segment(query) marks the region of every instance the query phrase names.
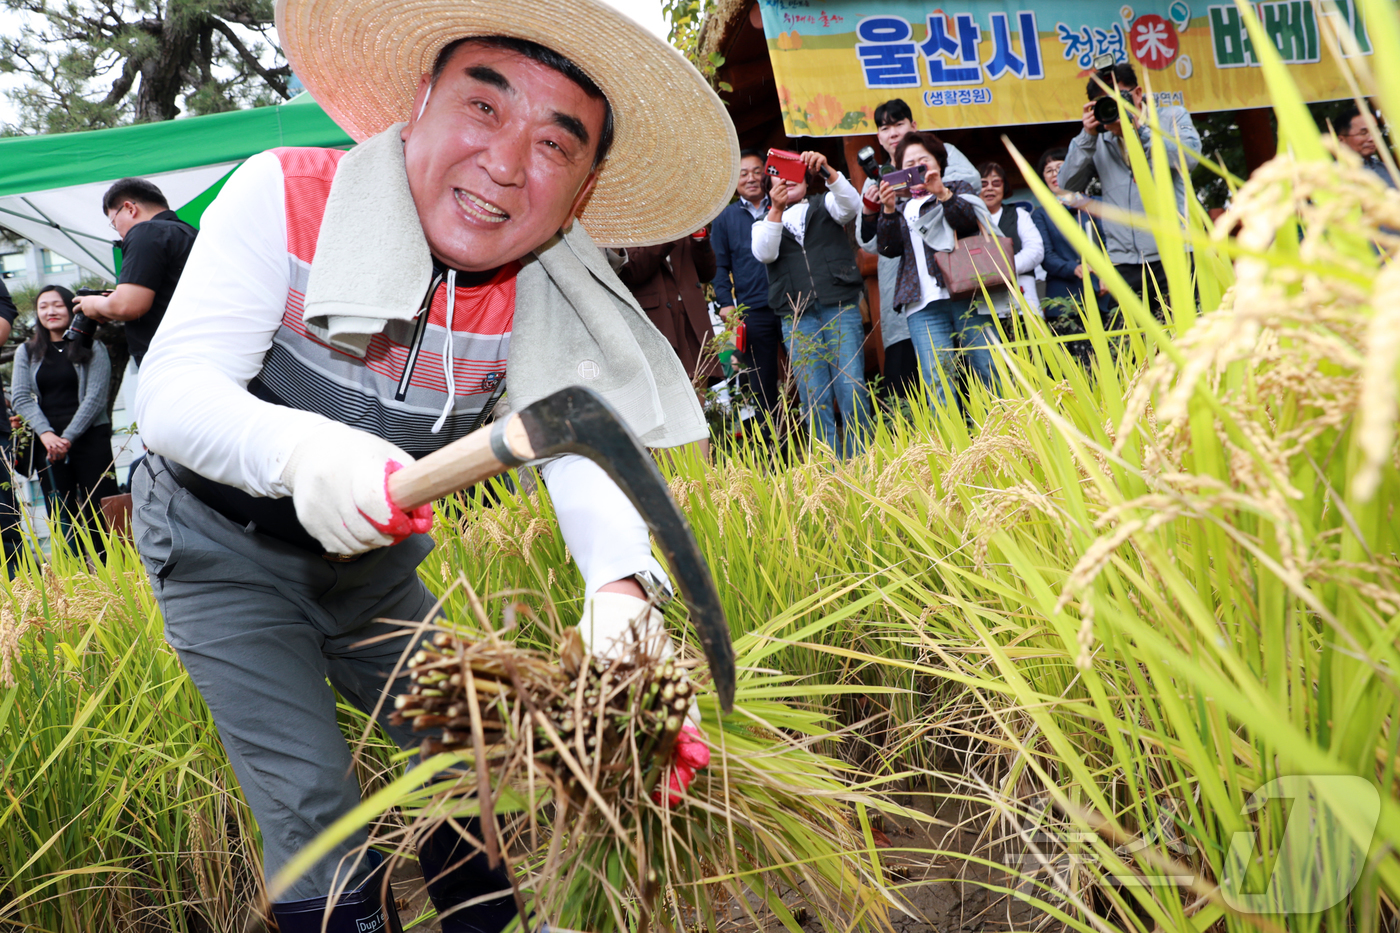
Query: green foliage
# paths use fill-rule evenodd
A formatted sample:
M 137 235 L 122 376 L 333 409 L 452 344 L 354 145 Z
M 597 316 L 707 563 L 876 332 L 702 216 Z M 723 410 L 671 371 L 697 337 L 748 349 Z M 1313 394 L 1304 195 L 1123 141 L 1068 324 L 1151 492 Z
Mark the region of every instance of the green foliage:
M 732 91 L 730 84 L 716 79 L 717 69 L 723 65 L 725 60 L 719 52 L 704 53 L 700 42 L 707 19 L 714 9 L 714 0 L 662 0 L 663 15 L 670 24 L 668 39 L 672 45 L 684 54 L 718 92 Z
M 215 4 L 199 0 L 168 0 L 154 4 L 138 0 L 83 0 L 57 5 L 38 0 L 0 0 L 0 7 L 16 13 L 14 31 L 0 37 L 0 57 L 9 72 L 25 75 L 26 83 L 7 93 L 20 113 L 19 122 L 7 132 L 52 133 L 98 129 L 129 123 L 171 119 L 183 112 L 199 115 L 277 102 L 289 96 L 286 82 L 291 73 L 272 34 L 273 8 L 268 0 L 237 0 Z
M 672 45 L 698 65 L 699 39 L 703 22 L 713 7 L 713 0 L 662 0 L 663 15 L 670 25 L 668 39 Z
M 172 650 L 163 641 L 159 613 L 133 550 L 112 547 L 107 565 L 94 577 L 60 544 L 49 569 L 27 565 L 8 587 L 0 629 L 0 853 L 0 929 L 67 930 L 144 928 L 169 930 L 234 929 L 260 888 L 256 829 L 239 797 L 206 708 Z

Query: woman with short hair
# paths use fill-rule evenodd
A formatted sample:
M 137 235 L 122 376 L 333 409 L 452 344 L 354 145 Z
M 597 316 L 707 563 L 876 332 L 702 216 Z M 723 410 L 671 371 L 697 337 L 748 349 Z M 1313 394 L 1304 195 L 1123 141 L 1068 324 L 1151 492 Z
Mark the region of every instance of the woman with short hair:
M 981 180 L 981 196 L 989 211 L 993 232 L 1011 240 L 1014 267 L 1024 302 L 1008 290 L 988 290 L 993 300 L 990 309 L 985 301 L 979 302 L 981 314 L 994 313 L 1005 318 L 1014 309 L 1025 307 L 1035 313 L 1040 314 L 1040 303 L 1036 288 L 1035 271 L 1046 254 L 1043 239 L 1031 216 L 1032 204 L 1005 202 L 1008 180 L 1006 168 L 996 161 L 986 161 L 977 167 Z
M 107 351 L 100 342 L 69 341 L 64 336 L 73 318 L 73 293 L 60 285 L 45 285 L 36 296 L 36 324 L 33 336 L 15 351 L 11 392 L 13 407 L 33 431 L 43 448 L 33 454 L 50 508 L 58 522 L 81 521 L 89 530 L 98 559 L 105 553 L 100 536 L 97 503 L 102 482 L 112 465 L 111 426 L 107 408 L 111 368 Z M 66 538 L 75 543 L 70 524 Z
M 971 311 L 971 297 L 952 298 L 934 259 L 935 252 L 952 252 L 961 237 L 977 234 L 988 213 L 975 188 L 964 181 L 942 182 L 942 174 L 947 165 L 947 150 L 936 134 L 912 130 L 902 139 L 895 153 L 895 165 L 902 169 L 923 166 L 924 182 L 908 189 L 909 198 L 901 207 L 898 202 L 899 193 L 883 179 L 878 190 L 882 208 L 878 215 L 876 235 L 880 255 L 901 258 L 894 294 L 895 309 L 907 320 L 922 378 L 939 406 L 947 402 L 944 386 L 954 384 L 953 355 L 959 345 L 973 370 L 986 384 L 991 385 L 991 358 L 985 336 Z

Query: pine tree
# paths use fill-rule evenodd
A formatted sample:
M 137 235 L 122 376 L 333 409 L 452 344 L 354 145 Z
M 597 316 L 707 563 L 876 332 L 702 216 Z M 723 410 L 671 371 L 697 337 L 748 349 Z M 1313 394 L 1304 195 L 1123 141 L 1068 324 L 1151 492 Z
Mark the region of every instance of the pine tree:
M 18 132 L 34 133 L 98 129 L 127 123 L 169 120 L 182 113 L 205 114 L 276 102 L 289 97 L 288 83 L 291 73 L 275 41 L 272 0 L 59 0 L 0 0 L 0 9 L 9 10 L 16 25 L 0 38 L 0 69 L 26 77 L 24 85 L 8 92 L 19 110 Z

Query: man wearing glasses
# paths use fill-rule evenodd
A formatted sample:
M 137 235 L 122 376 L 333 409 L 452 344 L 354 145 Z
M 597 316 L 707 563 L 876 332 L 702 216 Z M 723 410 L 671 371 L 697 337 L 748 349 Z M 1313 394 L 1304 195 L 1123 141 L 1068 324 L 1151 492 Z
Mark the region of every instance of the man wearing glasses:
M 1347 146 L 1360 155 L 1366 168 L 1374 173 L 1388 186 L 1393 188 L 1397 185 L 1378 153 L 1378 144 L 1359 109 L 1353 106 L 1343 113 L 1335 123 L 1339 139 Z
M 197 230 L 179 219 L 158 187 L 146 179 L 126 178 L 115 182 L 103 196 L 103 209 L 111 226 L 121 237 L 122 262 L 116 289 L 105 295 L 79 296 L 74 301 L 74 308 L 95 321 L 124 322 L 127 341 L 133 363 L 138 369 L 170 302 L 196 237 Z
M 716 297 L 721 306 L 720 315 L 727 320 L 738 304 L 743 306 L 749 349 L 757 378 L 751 387 L 764 412 L 773 417 L 778 400 L 779 348 L 782 339 L 780 322 L 768 304 L 768 269 L 754 257 L 751 247 L 751 228 L 754 222 L 763 218 L 769 210 L 764 157 L 756 150 L 744 150 L 741 155 L 737 199 L 722 211 L 713 223 L 712 237 L 717 269 L 714 280 Z

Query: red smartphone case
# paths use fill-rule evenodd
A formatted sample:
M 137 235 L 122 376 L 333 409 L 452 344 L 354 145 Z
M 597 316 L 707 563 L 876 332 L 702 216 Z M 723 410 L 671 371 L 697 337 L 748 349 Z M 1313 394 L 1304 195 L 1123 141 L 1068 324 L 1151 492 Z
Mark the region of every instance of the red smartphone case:
M 798 153 L 779 149 L 770 149 L 766 165 L 767 174 L 787 181 L 800 182 L 806 177 L 806 167 Z

